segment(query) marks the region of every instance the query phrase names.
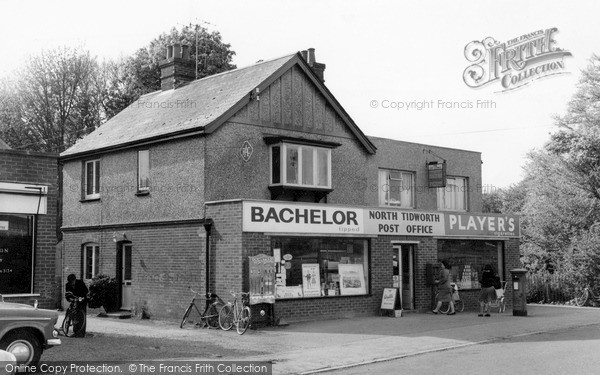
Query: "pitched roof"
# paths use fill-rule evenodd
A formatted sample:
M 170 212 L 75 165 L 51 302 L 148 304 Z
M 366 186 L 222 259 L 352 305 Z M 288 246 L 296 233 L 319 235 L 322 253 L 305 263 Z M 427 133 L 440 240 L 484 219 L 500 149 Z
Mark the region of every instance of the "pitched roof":
M 258 87 L 262 89 L 294 65 L 299 64 L 308 74 L 312 74 L 314 83 L 319 81 L 299 53 L 260 62 L 244 68 L 235 69 L 194 81 L 180 88 L 146 94 L 94 131 L 60 154 L 63 159 L 127 146 L 172 136 L 177 136 L 190 133 L 210 133 L 245 105 L 250 99 L 251 92 Z M 354 123 L 324 85 L 320 84 L 322 90 L 334 105 L 354 133 L 369 150 L 375 147 Z
M 5 143 L 1 138 L 0 140 L 0 149 L 11 149 L 9 145 Z

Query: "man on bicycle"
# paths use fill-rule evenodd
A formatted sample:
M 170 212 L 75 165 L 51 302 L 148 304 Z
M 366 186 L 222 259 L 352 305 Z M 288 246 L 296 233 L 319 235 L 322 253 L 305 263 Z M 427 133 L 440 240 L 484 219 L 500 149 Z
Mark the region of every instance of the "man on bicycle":
M 65 288 L 65 297 L 70 303 L 76 302 L 76 309 L 82 311 L 84 316 L 87 312 L 87 303 L 88 289 L 86 285 L 82 280 L 78 280 L 75 274 L 70 274 L 67 278 L 67 282 Z M 84 319 L 83 324 L 73 324 L 74 333 L 74 337 L 85 337 L 86 329 L 86 323 Z M 84 300 L 78 301 L 80 297 Z

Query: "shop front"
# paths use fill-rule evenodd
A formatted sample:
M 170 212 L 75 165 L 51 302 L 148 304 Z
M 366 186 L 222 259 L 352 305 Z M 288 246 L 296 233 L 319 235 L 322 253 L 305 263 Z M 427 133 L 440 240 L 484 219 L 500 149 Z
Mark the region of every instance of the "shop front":
M 430 308 L 432 292 L 428 271 L 436 267 L 439 259 L 447 259 L 452 265 L 451 272 L 453 280 L 462 290 L 467 307 L 475 308 L 479 286 L 479 276 L 484 264 L 492 264 L 502 279 L 506 277 L 506 269 L 518 265 L 518 246 L 519 226 L 518 217 L 503 215 L 437 212 L 359 207 L 352 207 L 289 202 L 257 201 L 240 201 L 238 209 L 242 210 L 242 252 L 248 257 L 262 253 L 273 257 L 275 273 L 275 315 L 290 320 L 309 320 L 319 317 L 342 317 L 377 314 L 379 310 L 383 289 L 392 287 L 400 289 L 402 309 L 424 311 Z

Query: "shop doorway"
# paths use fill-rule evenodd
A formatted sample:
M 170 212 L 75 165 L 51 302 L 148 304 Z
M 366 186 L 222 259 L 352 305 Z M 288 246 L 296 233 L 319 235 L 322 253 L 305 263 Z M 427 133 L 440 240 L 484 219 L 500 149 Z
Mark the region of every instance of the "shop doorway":
M 403 309 L 412 310 L 415 305 L 414 296 L 414 244 L 402 244 L 393 246 L 393 286 L 399 288 L 400 292 Z
M 130 310 L 132 303 L 132 247 L 131 243 L 123 243 L 119 246 L 119 250 L 117 256 L 117 270 L 118 278 L 121 283 L 120 297 L 121 303 L 121 310 Z

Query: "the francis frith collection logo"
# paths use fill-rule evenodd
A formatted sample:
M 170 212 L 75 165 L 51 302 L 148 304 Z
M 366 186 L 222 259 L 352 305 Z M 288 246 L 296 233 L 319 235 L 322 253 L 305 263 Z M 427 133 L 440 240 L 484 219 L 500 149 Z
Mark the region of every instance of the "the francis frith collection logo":
M 466 59 L 473 64 L 466 68 L 463 74 L 463 80 L 469 87 L 478 88 L 498 81 L 504 91 L 515 89 L 528 84 L 538 79 L 554 75 L 566 73 L 564 58 L 572 55 L 569 51 L 557 47 L 554 37 L 558 30 L 557 28 L 547 28 L 528 33 L 502 43 L 491 37 L 486 38 L 481 41 L 474 41 L 466 45 L 464 52 Z

